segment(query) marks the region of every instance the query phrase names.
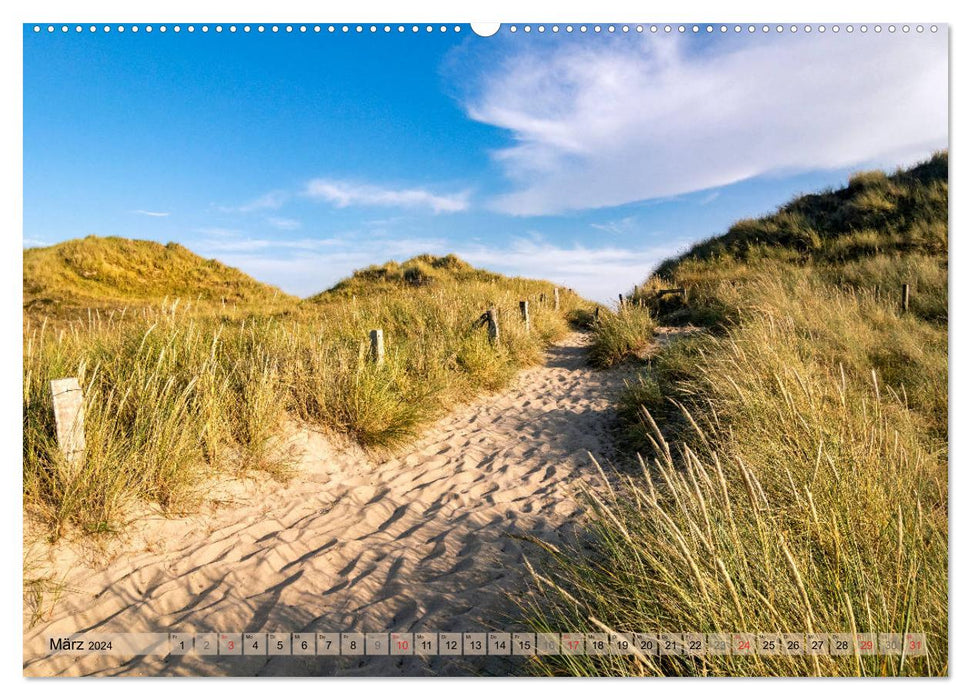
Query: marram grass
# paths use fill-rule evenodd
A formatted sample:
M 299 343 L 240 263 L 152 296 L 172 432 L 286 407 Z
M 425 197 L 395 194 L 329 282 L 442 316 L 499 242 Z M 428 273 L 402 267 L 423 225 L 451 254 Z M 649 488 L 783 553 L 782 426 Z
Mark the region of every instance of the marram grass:
M 766 675 L 803 676 L 946 675 L 948 671 L 948 519 L 947 154 L 940 154 L 908 171 L 858 175 L 843 189 L 799 198 L 768 218 L 739 222 L 728 232 L 667 263 L 634 294 L 664 323 L 707 325 L 711 333 L 689 335 L 654 354 L 619 402 L 626 446 L 641 467 L 611 474 L 610 483 L 584 494 L 590 510 L 573 543 L 556 549 L 542 543 L 531 558 L 532 592 L 523 602 L 523 615 L 537 631 L 697 632 L 708 633 L 925 633 L 928 657 L 885 656 L 538 656 L 531 670 L 541 674 L 610 675 Z M 912 284 L 912 308 L 902 314 L 898 296 L 903 283 Z M 657 288 L 686 287 L 686 300 L 655 296 Z M 613 345 L 614 328 L 603 326 L 600 344 Z
M 616 631 L 695 632 L 924 632 L 931 656 L 904 662 L 891 657 L 710 657 L 697 661 L 684 657 L 582 657 L 540 658 L 536 670 L 543 673 L 739 675 L 938 675 L 947 671 L 947 465 L 904 403 L 889 387 L 822 368 L 762 351 L 742 342 L 741 331 L 724 340 L 709 340 L 703 355 L 710 369 L 703 376 L 708 414 L 697 415 L 675 402 L 685 440 L 671 445 L 645 407 L 641 415 L 648 455 L 639 473 L 620 476 L 615 487 L 587 494 L 591 516 L 575 546 L 548 552 L 536 566 L 534 594 L 525 608 L 536 629 L 599 631 L 602 624 Z M 777 337 L 789 333 L 784 325 L 774 324 Z
M 221 304 L 166 305 L 109 313 L 99 311 L 80 321 L 51 324 L 32 316 L 24 323 L 24 507 L 46 524 L 55 538 L 71 527 L 94 533 L 123 529 L 132 505 L 149 502 L 174 514 L 195 508 L 208 477 L 259 470 L 285 480 L 291 468 L 277 441 L 285 421 L 294 419 L 349 435 L 369 448 L 396 448 L 414 438 L 423 426 L 455 404 L 483 391 L 500 389 L 520 368 L 540 361 L 544 349 L 568 330 L 565 315 L 586 304 L 575 295 L 562 291 L 560 312 L 552 309 L 552 284 L 471 272 L 460 280 L 447 277 L 385 286 L 375 292 L 357 283 L 354 294 L 329 293 L 268 316 L 253 310 L 227 313 Z M 77 375 L 85 393 L 86 456 L 78 469 L 64 463 L 55 442 L 49 380 Z M 475 322 L 490 305 L 499 309 L 501 335 L 495 345 Z M 387 361 L 380 367 L 369 361 L 368 330 L 384 329 Z M 531 300 L 531 331 L 526 333 L 517 308 L 521 298 Z

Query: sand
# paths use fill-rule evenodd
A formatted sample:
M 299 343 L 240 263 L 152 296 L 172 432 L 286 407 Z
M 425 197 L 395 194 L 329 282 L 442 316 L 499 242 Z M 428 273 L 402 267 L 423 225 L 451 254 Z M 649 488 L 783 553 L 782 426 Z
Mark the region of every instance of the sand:
M 536 546 L 516 538 L 528 534 L 554 544 L 564 542 L 582 521 L 582 508 L 574 497 L 579 483 L 600 481 L 589 452 L 609 461 L 613 452 L 614 405 L 629 370 L 597 371 L 584 364 L 586 336 L 574 333 L 550 350 L 544 365 L 522 371 L 508 390 L 472 401 L 430 427 L 418 441 L 391 459 L 375 460 L 359 449 L 304 428 L 289 438 L 298 453 L 298 475 L 285 486 L 268 479 L 230 485 L 198 515 L 181 518 L 146 518 L 107 563 L 74 561 L 64 595 L 47 618 L 24 631 L 24 674 L 29 675 L 356 675 L 515 674 L 522 660 L 490 657 L 169 657 L 138 658 L 45 656 L 46 637 L 91 630 L 100 632 L 171 631 L 200 632 L 481 631 L 513 629 L 517 596 L 528 586 L 522 556 L 538 552 Z

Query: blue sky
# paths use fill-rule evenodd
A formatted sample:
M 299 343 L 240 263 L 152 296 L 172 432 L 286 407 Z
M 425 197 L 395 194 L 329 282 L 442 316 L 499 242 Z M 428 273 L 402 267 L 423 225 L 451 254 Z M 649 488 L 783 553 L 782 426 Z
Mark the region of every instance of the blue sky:
M 174 241 L 303 297 L 326 288 L 358 267 L 427 252 L 455 252 L 476 264 L 507 273 L 550 278 L 593 298 L 608 300 L 640 281 L 662 259 L 742 218 L 769 212 L 795 194 L 842 183 L 853 170 L 911 164 L 948 144 L 947 28 L 933 33 L 775 33 L 680 34 L 507 31 L 485 39 L 468 31 L 392 32 L 255 32 L 152 31 L 36 32 L 24 27 L 24 246 L 46 245 L 90 234 Z

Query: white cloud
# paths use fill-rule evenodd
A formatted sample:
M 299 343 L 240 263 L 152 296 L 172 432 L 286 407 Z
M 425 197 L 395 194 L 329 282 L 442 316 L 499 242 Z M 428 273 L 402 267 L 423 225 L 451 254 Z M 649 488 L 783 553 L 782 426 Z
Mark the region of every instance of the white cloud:
M 421 188 L 391 189 L 371 185 L 319 178 L 307 183 L 304 193 L 310 198 L 326 201 L 338 207 L 359 206 L 377 206 L 430 209 L 435 213 L 451 213 L 465 211 L 469 205 L 469 192 L 445 194 L 437 194 Z
M 557 246 L 539 237 L 518 238 L 505 245 L 452 245 L 440 239 L 389 239 L 381 242 L 382 255 L 376 258 L 373 245 L 359 235 L 338 238 L 287 240 L 243 239 L 236 241 L 211 241 L 203 243 L 199 252 L 217 257 L 225 263 L 239 268 L 258 279 L 276 285 L 290 293 L 306 297 L 328 288 L 357 269 L 395 259 L 400 261 L 421 253 L 443 254 L 452 252 L 475 265 L 506 274 L 549 280 L 574 290 L 585 297 L 607 303 L 615 301 L 618 293 L 629 291 L 633 285 L 641 283 L 658 263 L 687 247 L 688 241 L 679 241 L 641 249 L 630 249 L 615 247 Z
M 287 192 L 280 190 L 275 190 L 266 193 L 241 205 L 235 206 L 218 206 L 215 208 L 222 212 L 231 213 L 247 213 L 264 210 L 273 210 L 278 209 L 288 200 L 290 196 Z
M 41 239 L 27 237 L 23 237 L 23 248 L 28 248 L 45 247 L 49 245 L 47 242 Z
M 677 241 L 640 249 L 629 249 L 611 246 L 598 248 L 583 246 L 561 247 L 546 241 L 531 239 L 516 239 L 508 247 L 498 248 L 493 246 L 459 249 L 455 253 L 473 264 L 509 274 L 549 280 L 573 289 L 584 297 L 606 303 L 615 302 L 619 293 L 628 293 L 634 285 L 642 283 L 650 272 L 663 260 L 676 254 L 688 246 L 688 241 Z
M 373 241 L 359 234 L 347 233 L 338 238 L 318 239 L 297 239 L 286 241 L 251 239 L 239 241 L 235 248 L 228 244 L 215 248 L 207 248 L 205 242 L 200 250 L 213 252 L 224 263 L 237 267 L 255 278 L 279 287 L 289 293 L 304 297 L 312 295 L 329 288 L 355 270 L 392 259 L 403 260 L 425 252 L 440 253 L 447 249 L 445 242 L 437 239 L 390 239 L 381 241 L 381 257 L 376 257 Z
M 132 213 L 145 216 L 152 217 L 166 217 L 170 216 L 170 212 L 165 212 L 142 210 L 133 210 Z
M 302 225 L 300 221 L 293 219 L 278 217 L 268 217 L 266 221 L 269 225 L 279 230 L 290 231 L 300 229 Z
M 489 65 L 464 103 L 470 118 L 509 130 L 514 144 L 493 154 L 513 187 L 491 203 L 497 210 L 521 216 L 614 205 L 712 188 L 771 172 L 851 167 L 866 163 L 893 164 L 910 162 L 946 145 L 948 133 L 948 60 L 946 30 L 935 35 L 854 34 L 768 37 L 724 37 L 700 46 L 698 37 L 596 37 L 521 50 Z
M 591 227 L 598 230 L 617 235 L 622 235 L 631 234 L 636 228 L 636 219 L 633 215 L 617 219 L 611 220 L 600 223 L 592 223 Z
M 310 238 L 278 240 L 246 237 L 225 239 L 218 238 L 201 241 L 198 245 L 200 251 L 209 253 L 232 252 L 252 252 L 264 250 L 299 250 L 310 251 L 344 245 L 343 239 L 330 238 L 318 239 Z
M 377 262 L 372 253 L 360 249 L 359 251 L 309 252 L 295 256 L 242 251 L 218 255 L 222 262 L 240 269 L 259 280 L 279 287 L 289 293 L 302 297 L 308 297 L 331 287 L 341 279 L 348 276 L 355 270 Z

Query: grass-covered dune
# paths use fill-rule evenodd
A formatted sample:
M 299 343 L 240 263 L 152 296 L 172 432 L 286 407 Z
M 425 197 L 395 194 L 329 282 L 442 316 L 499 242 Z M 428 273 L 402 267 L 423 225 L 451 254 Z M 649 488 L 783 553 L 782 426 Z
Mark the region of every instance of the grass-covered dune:
M 858 654 L 848 656 L 544 657 L 537 672 L 586 674 L 793 675 L 940 675 L 948 673 L 948 530 L 947 153 L 940 153 L 914 168 L 890 174 L 871 172 L 854 176 L 843 188 L 797 198 L 770 216 L 744 221 L 663 265 L 634 294 L 660 323 L 700 325 L 708 329 L 668 345 L 646 364 L 621 403 L 630 449 L 643 455 L 644 469 L 608 498 L 591 498 L 591 523 L 582 547 L 557 551 L 536 576 L 536 594 L 526 606 L 538 629 L 740 633 L 779 632 L 927 633 L 928 658 Z M 612 344 L 618 320 L 597 329 L 600 344 Z M 911 284 L 910 311 L 900 309 L 901 284 Z M 655 290 L 685 287 L 685 300 Z
M 294 303 L 298 300 L 271 286 L 258 282 L 240 271 L 214 260 L 205 259 L 175 243 L 164 245 L 155 242 L 114 237 L 86 236 L 47 247 L 25 249 L 23 255 L 23 287 L 25 312 L 36 315 L 68 315 L 79 310 L 119 308 L 160 303 L 164 300 L 179 298 L 184 302 L 206 302 L 219 304 L 262 305 Z
M 455 284 L 478 283 L 499 283 L 504 279 L 502 275 L 476 268 L 454 255 L 436 256 L 426 254 L 417 256 L 403 262 L 392 261 L 358 270 L 328 290 L 310 298 L 310 302 L 320 302 L 359 295 L 372 295 L 409 288 L 425 287 L 446 282 Z
M 285 478 L 289 467 L 272 445 L 286 419 L 296 419 L 347 435 L 372 448 L 400 446 L 449 407 L 480 392 L 501 388 L 520 368 L 538 361 L 545 347 L 568 330 L 565 316 L 586 303 L 562 290 L 560 311 L 552 309 L 552 283 L 502 276 L 475 269 L 454 257 L 422 257 L 403 263 L 389 263 L 380 269 L 405 272 L 377 277 L 366 269 L 312 300 L 279 302 L 271 291 L 230 268 L 219 267 L 220 279 L 237 279 L 250 296 L 236 309 L 220 304 L 144 306 L 136 313 L 90 315 L 76 307 L 75 321 L 49 324 L 35 312 L 26 317 L 24 343 L 24 495 L 26 508 L 58 534 L 72 527 L 95 532 L 120 528 L 134 503 L 154 503 L 173 513 L 193 508 L 208 477 L 257 469 Z M 49 382 L 54 378 L 78 376 L 85 394 L 86 457 L 78 469 L 65 463 L 56 447 Z M 200 295 L 184 270 L 156 275 L 180 280 L 170 289 L 160 282 L 150 290 L 156 299 Z M 379 367 L 369 359 L 368 333 L 372 329 L 383 329 L 387 361 Z M 25 290 L 63 272 L 59 262 L 50 271 L 35 260 L 25 275 Z M 489 306 L 499 310 L 500 337 L 494 345 L 478 319 Z M 531 330 L 527 333 L 519 315 L 519 300 L 531 301 Z M 115 279 L 130 279 L 121 258 L 112 263 Z M 271 295 L 270 312 L 260 312 L 259 293 Z M 141 249 L 140 242 L 115 242 L 119 249 Z M 144 265 L 135 256 L 136 273 Z

